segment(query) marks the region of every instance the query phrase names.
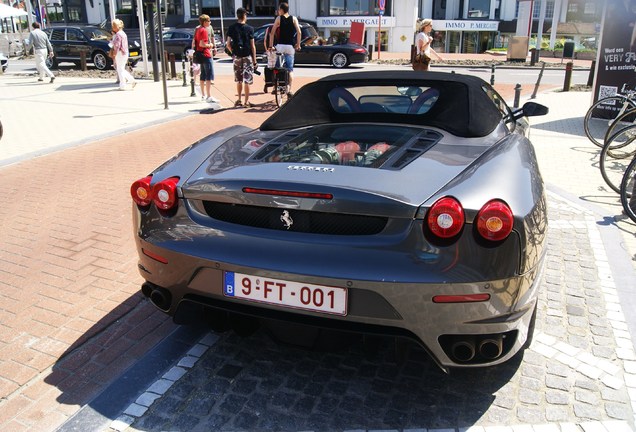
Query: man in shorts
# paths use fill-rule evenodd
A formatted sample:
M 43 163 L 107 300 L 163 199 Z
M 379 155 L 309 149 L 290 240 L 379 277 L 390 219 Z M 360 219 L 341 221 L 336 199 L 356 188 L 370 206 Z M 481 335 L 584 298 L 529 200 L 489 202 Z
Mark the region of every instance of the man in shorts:
M 277 33 L 277 31 L 280 27 L 279 37 L 279 41 L 275 48 L 277 52 L 284 55 L 284 66 L 288 71 L 288 77 L 289 91 L 288 96 L 292 97 L 291 87 L 293 76 L 294 56 L 296 50 L 300 50 L 301 36 L 301 30 L 297 18 L 289 14 L 289 8 L 288 3 L 282 2 L 279 6 L 279 15 L 276 19 L 269 35 L 270 39 L 269 46 L 274 46 L 274 37 Z
M 233 58 L 233 67 L 238 96 L 234 106 L 237 107 L 244 106 L 248 108 L 252 106 L 249 100 L 250 90 L 250 86 L 253 82 L 253 77 L 254 71 L 257 66 L 256 57 L 256 50 L 254 40 L 254 28 L 246 24 L 247 18 L 247 11 L 243 8 L 238 8 L 236 12 L 237 22 L 231 25 L 228 30 L 226 40 L 226 48 L 228 46 Z M 241 102 L 243 87 L 245 96 L 244 103 Z

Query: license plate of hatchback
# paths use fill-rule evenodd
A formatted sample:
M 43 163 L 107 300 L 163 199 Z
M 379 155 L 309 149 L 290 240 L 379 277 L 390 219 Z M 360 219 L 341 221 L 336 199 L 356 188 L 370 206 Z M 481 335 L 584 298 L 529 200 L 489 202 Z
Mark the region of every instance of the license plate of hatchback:
M 239 298 L 257 302 L 265 303 L 318 312 L 345 316 L 347 312 L 347 290 L 343 288 L 317 285 L 255 276 L 232 272 L 225 272 L 224 295 L 230 297 Z

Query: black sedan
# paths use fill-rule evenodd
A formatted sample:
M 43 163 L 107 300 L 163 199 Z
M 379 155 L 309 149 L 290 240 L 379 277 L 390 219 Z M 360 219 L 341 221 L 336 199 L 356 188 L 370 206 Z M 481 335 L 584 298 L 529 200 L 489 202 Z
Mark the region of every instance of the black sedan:
M 62 62 L 72 62 L 79 66 L 81 59 L 81 52 L 85 53 L 87 62 L 92 62 L 97 70 L 104 70 L 112 66 L 112 61 L 108 55 L 110 49 L 109 44 L 112 38 L 111 33 L 99 27 L 93 26 L 81 26 L 57 26 L 44 30 L 49 38 L 54 51 L 54 56 L 47 59 L 47 67 L 55 67 Z M 141 49 L 139 43 L 129 39 L 129 61 L 133 66 L 138 62 L 141 57 Z
M 318 35 L 314 27 L 306 23 L 300 23 L 301 33 L 301 50 L 295 53 L 294 64 L 329 64 L 337 68 L 343 68 L 348 66 L 352 63 L 362 63 L 368 60 L 368 52 L 366 48 L 358 44 L 351 43 L 335 44 L 317 44 Z M 271 27 L 274 24 L 268 24 L 255 30 L 254 36 L 256 45 L 257 55 L 263 55 L 265 50 L 264 43 L 264 39 L 267 28 Z
M 163 38 L 164 50 L 168 52 L 168 54 L 174 54 L 176 58 L 180 58 L 185 54 L 187 50 L 191 49 L 194 33 L 194 29 L 176 29 L 163 32 Z
M 305 326 L 390 335 L 415 341 L 426 349 L 442 368 L 490 366 L 509 360 L 531 343 L 547 245 L 547 214 L 544 186 L 529 135 L 528 116 L 547 114 L 547 108 L 529 101 L 522 109 L 512 110 L 489 84 L 477 77 L 436 72 L 385 71 L 335 74 L 305 86 L 256 130 L 236 125 L 199 140 L 132 184 L 133 222 L 143 294 L 180 324 L 204 316 L 218 332 L 232 328 L 241 333 L 260 324 L 289 340 L 308 345 L 320 334 L 301 331 Z

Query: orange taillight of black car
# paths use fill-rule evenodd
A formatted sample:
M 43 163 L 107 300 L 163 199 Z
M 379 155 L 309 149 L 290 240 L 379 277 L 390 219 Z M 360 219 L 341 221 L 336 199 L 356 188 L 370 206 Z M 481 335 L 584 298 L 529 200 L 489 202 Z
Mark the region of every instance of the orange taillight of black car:
M 148 176 L 138 180 L 133 183 L 130 190 L 133 201 L 139 206 L 145 207 L 151 204 L 152 198 L 152 190 L 150 184 L 153 176 Z
M 500 200 L 491 200 L 482 207 L 478 214 L 475 222 L 477 227 L 477 231 L 481 237 L 487 240 L 495 242 L 506 239 L 512 231 L 514 222 L 513 214 L 509 206 L 504 202 Z
M 172 177 L 161 181 L 151 186 L 152 176 L 148 176 L 134 182 L 131 187 L 131 195 L 135 203 L 141 207 L 145 207 L 149 206 L 151 202 L 154 202 L 158 209 L 165 211 L 173 209 L 177 204 L 178 200 L 176 187 L 180 177 Z

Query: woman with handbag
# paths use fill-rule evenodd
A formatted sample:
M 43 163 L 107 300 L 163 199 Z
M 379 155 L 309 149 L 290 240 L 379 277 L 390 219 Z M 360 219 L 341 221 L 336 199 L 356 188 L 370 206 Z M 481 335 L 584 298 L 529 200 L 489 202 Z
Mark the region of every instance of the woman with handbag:
M 420 33 L 418 33 L 415 39 L 416 50 L 416 54 L 412 64 L 414 70 L 421 71 L 428 71 L 432 52 L 439 60 L 443 60 L 431 46 L 433 39 L 429 34 L 432 30 L 432 19 L 424 19 L 420 26 Z

